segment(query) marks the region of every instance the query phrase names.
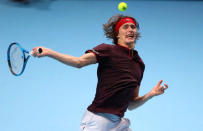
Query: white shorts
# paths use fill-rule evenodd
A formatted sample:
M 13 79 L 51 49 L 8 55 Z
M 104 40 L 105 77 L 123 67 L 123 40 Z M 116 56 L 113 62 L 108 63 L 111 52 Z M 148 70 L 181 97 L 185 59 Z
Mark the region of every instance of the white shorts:
M 124 118 L 120 118 L 117 116 L 112 114 L 104 113 L 98 113 L 96 114 L 91 112 L 87 110 L 84 115 L 80 124 L 80 131 L 133 131 L 129 128 L 130 124 L 130 121 L 128 119 Z M 106 116 L 108 117 L 105 117 Z

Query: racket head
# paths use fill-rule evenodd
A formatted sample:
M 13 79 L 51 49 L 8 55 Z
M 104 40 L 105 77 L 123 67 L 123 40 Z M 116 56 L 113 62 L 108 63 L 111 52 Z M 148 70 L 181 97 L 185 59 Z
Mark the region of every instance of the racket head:
M 25 53 L 30 53 L 28 52 L 21 47 L 20 44 L 16 43 L 11 43 L 9 46 L 7 53 L 7 55 L 8 65 L 10 70 L 13 75 L 17 76 L 21 75 L 24 71 L 27 61 L 27 59 L 31 56 L 27 55 L 29 56 L 25 56 Z

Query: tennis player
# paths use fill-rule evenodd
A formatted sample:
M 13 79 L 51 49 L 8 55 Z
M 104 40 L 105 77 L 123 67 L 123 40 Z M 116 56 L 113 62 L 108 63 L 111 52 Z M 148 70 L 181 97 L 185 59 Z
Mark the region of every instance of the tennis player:
M 115 15 L 110 18 L 103 26 L 106 37 L 113 40 L 113 44 L 101 44 L 97 46 L 92 49 L 86 51 L 85 54 L 80 57 L 75 57 L 70 55 L 64 54 L 59 53 L 50 49 L 42 47 L 37 47 L 33 49 L 34 53 L 33 55 L 38 57 L 47 56 L 58 60 L 63 63 L 74 67 L 79 68 L 92 64 L 98 63 L 98 68 L 97 72 L 98 80 L 96 94 L 94 99 L 91 105 L 87 109 L 82 119 L 80 126 L 80 131 L 132 131 L 129 127 L 130 123 L 129 119 L 123 117 L 127 109 L 132 110 L 142 105 L 147 101 L 153 97 L 159 95 L 163 94 L 166 89 L 168 88 L 168 84 L 161 85 L 164 80 L 161 80 L 147 93 L 143 96 L 139 97 L 139 91 L 145 67 L 145 65 L 140 57 L 138 53 L 134 48 L 136 44 L 136 40 L 140 37 L 139 31 L 139 25 L 136 19 L 132 17 L 128 16 L 120 15 Z M 43 52 L 41 54 L 37 53 L 37 48 L 42 48 Z

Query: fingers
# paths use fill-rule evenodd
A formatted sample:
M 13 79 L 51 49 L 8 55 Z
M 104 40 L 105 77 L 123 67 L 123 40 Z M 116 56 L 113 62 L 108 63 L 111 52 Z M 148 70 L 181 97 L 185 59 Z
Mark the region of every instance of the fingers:
M 166 85 L 165 83 L 163 87 L 162 85 L 160 88 L 161 91 L 165 91 L 168 87 L 167 83 Z
M 168 87 L 168 85 L 167 84 L 163 84 L 165 85 L 164 89 L 165 91 Z
M 34 57 L 39 57 L 43 56 L 43 54 L 39 52 L 39 50 L 40 48 L 43 49 L 43 47 L 35 47 L 34 49 L 33 47 L 32 54 Z
M 161 86 L 160 89 L 162 91 L 166 90 L 165 89 L 164 86 Z
M 168 87 L 168 85 L 164 83 L 164 85 L 161 85 L 163 81 L 164 80 L 160 80 L 157 84 L 152 90 L 153 91 L 151 91 L 153 96 L 155 96 L 163 94 L 164 92 Z
M 163 80 L 160 80 L 157 85 L 158 86 L 160 86 L 162 84 Z
M 163 87 L 162 85 L 161 87 L 161 85 L 163 81 L 164 80 L 160 80 L 157 85 L 158 86 L 160 91 L 164 92 L 164 89 L 165 91 L 168 87 L 168 86 L 165 82 Z

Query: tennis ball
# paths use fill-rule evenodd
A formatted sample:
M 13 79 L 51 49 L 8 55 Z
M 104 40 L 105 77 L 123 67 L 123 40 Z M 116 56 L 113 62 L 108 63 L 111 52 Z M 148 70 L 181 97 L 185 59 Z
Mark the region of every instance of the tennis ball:
M 124 2 L 120 2 L 118 5 L 118 9 L 121 11 L 125 11 L 127 8 L 127 4 Z

